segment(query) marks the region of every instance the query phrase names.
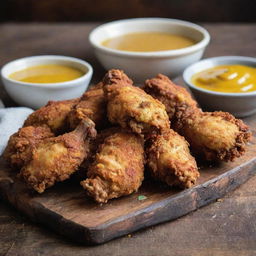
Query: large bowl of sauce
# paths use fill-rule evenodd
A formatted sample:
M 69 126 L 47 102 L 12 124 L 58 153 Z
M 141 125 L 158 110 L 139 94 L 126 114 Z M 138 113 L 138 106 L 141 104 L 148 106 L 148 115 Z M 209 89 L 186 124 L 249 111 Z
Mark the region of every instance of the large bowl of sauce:
M 26 106 L 36 109 L 46 104 L 50 100 L 65 100 L 81 96 L 84 91 L 86 91 L 92 76 L 93 71 L 91 65 L 87 62 L 73 57 L 50 55 L 35 56 L 18 59 L 8 63 L 2 68 L 1 73 L 2 80 L 5 88 L 10 97 L 19 105 Z
M 211 111 L 218 110 L 230 112 L 237 117 L 244 117 L 256 113 L 256 58 L 239 56 L 222 56 L 213 58 L 205 59 L 189 66 L 183 73 L 183 77 L 186 84 L 191 90 L 195 97 L 203 108 Z
M 197 61 L 201 58 L 210 39 L 209 33 L 202 27 L 189 22 L 179 20 L 162 18 L 140 18 L 134 19 L 121 20 L 103 24 L 92 31 L 89 36 L 89 40 L 95 51 L 97 57 L 105 69 L 118 68 L 123 69 L 137 82 L 142 82 L 149 77 L 155 76 L 158 73 L 162 73 L 173 78 L 181 74 L 187 66 Z

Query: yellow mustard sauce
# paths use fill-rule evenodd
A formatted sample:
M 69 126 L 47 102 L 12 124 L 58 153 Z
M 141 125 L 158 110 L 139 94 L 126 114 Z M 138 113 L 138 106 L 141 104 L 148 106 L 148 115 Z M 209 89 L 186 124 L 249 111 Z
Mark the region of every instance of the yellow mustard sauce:
M 80 77 L 84 75 L 84 74 L 85 73 L 78 69 L 68 66 L 53 64 L 50 64 L 46 65 L 42 65 L 34 66 L 12 73 L 9 77 L 12 79 L 23 82 L 34 83 L 54 83 L 70 81 Z
M 251 67 L 242 65 L 221 65 L 203 71 L 195 74 L 192 78 L 191 82 L 196 86 L 205 89 L 218 92 L 235 93 L 242 93 L 251 92 L 256 90 L 256 68 Z
M 131 33 L 116 37 L 108 39 L 102 42 L 102 45 L 106 47 L 118 50 L 127 51 L 143 52 L 171 50 L 184 48 L 195 44 L 195 41 L 187 37 L 167 33 L 151 32 L 141 32 L 139 33 Z

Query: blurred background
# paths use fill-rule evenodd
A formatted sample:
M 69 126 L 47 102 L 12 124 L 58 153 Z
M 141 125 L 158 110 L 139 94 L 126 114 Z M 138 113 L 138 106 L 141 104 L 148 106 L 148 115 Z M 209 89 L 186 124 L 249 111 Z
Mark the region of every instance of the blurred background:
M 125 1 L 119 0 L 1 0 L 0 17 L 0 22 L 73 22 L 96 21 L 107 21 L 126 18 L 141 17 L 162 17 L 175 18 L 198 22 L 256 22 L 256 0 L 129 0 Z

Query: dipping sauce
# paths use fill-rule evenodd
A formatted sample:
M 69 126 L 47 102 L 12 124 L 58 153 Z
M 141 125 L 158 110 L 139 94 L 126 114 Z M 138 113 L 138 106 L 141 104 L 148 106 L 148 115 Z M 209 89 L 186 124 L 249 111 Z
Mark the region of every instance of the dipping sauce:
M 143 52 L 158 51 L 172 50 L 184 48 L 195 44 L 197 42 L 189 38 L 178 35 L 166 33 L 154 32 L 142 32 L 140 33 L 131 33 L 116 37 L 108 39 L 102 42 L 102 45 L 106 47 L 118 50 L 127 51 Z
M 43 65 L 33 66 L 13 73 L 8 77 L 10 78 L 19 81 L 23 82 L 34 83 L 54 83 L 70 81 L 80 77 L 84 75 L 84 74 L 85 73 L 78 69 L 69 66 L 50 64 L 46 64 L 48 65 Z
M 235 93 L 242 93 L 251 92 L 256 90 L 256 68 L 251 67 L 242 65 L 221 65 L 213 68 L 208 69 L 198 73 L 192 76 L 191 82 L 198 87 L 212 91 L 220 92 Z

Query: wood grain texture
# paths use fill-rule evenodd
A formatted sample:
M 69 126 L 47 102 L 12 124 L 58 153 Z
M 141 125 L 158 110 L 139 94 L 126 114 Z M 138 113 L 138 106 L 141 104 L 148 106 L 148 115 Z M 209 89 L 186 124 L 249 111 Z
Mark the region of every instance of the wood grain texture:
M 242 157 L 231 163 L 221 163 L 215 166 L 201 166 L 200 170 L 201 176 L 198 181 L 196 186 L 182 191 L 172 189 L 162 184 L 147 180 L 144 183 L 137 193 L 111 201 L 109 203 L 102 205 L 96 203 L 86 196 L 84 190 L 76 183 L 74 184 L 69 181 L 59 184 L 41 195 L 31 192 L 22 181 L 18 180 L 14 171 L 8 168 L 3 161 L 1 161 L 0 170 L 0 193 L 3 198 L 34 221 L 41 223 L 51 228 L 58 233 L 80 243 L 95 244 L 103 243 L 112 239 L 156 224 L 175 219 L 210 203 L 223 196 L 245 182 L 256 173 L 256 139 L 255 136 L 247 148 L 247 153 Z M 253 129 L 256 123 L 256 115 L 255 118 L 247 122 Z M 138 200 L 139 195 L 147 196 L 145 200 Z M 252 130 L 255 135 L 256 130 Z
M 170 256 L 190 255 L 195 256 L 232 256 L 236 255 L 253 256 L 256 252 L 256 189 L 256 175 L 238 189 L 227 194 L 224 198 L 174 221 L 167 222 L 137 232 L 98 246 L 81 246 L 64 239 L 42 225 L 36 225 L 9 205 L 0 200 L 0 255 L 57 255 L 69 256 L 67 255 L 122 256 L 138 255 L 143 256 L 155 255 Z M 98 23 L 60 24 L 7 24 L 0 24 L 0 47 L 1 51 L 0 58 L 0 67 L 7 62 L 20 57 L 39 54 L 60 54 L 82 58 L 88 60 L 94 67 L 94 82 L 103 77 L 104 71 L 95 59 L 91 48 L 88 43 L 87 37 L 90 30 L 99 24 Z M 204 57 L 208 57 L 224 55 L 239 55 L 256 57 L 256 49 L 255 45 L 256 37 L 256 24 L 208 24 L 203 25 L 211 34 L 211 43 L 207 49 Z M 0 98 L 4 99 L 7 106 L 15 106 L 5 92 L 0 81 Z

